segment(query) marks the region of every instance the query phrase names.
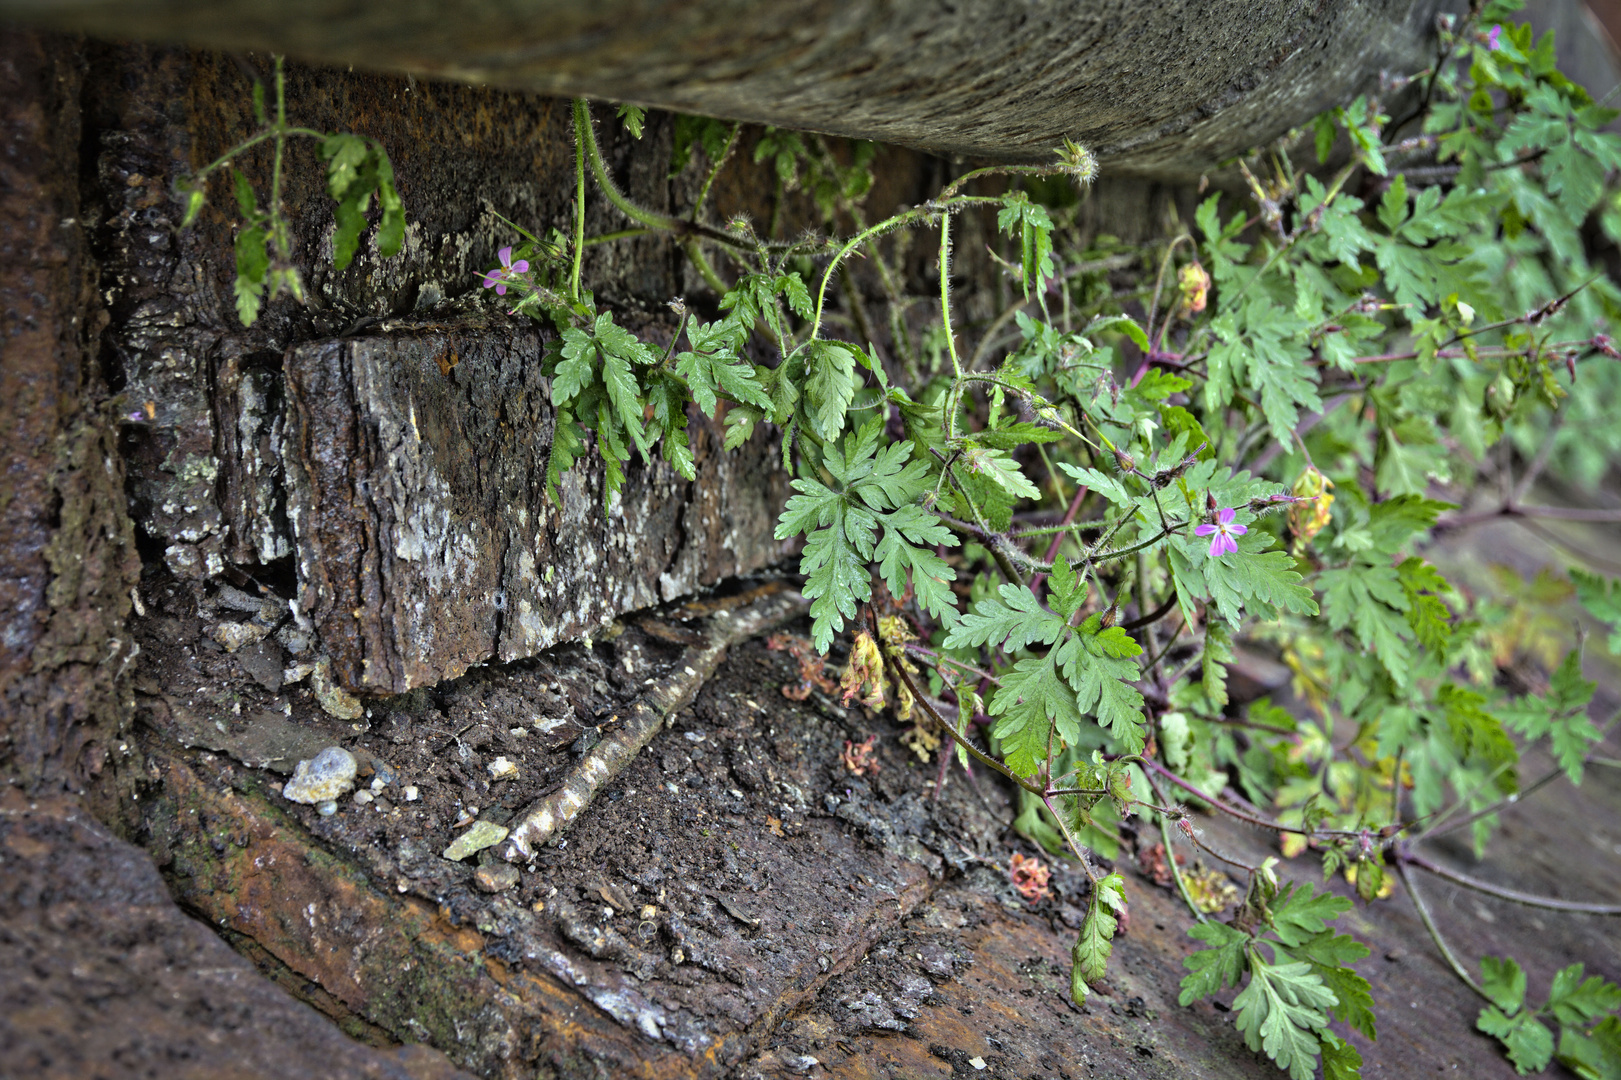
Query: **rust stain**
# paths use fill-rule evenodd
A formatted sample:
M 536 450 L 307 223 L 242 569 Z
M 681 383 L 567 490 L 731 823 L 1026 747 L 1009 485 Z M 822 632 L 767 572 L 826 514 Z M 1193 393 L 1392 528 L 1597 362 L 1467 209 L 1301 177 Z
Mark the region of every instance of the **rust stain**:
M 491 1064 L 459 1052 L 459 1027 L 487 1027 L 491 1010 L 534 1051 L 582 1052 L 616 1063 L 616 1075 L 648 1078 L 703 1077 L 722 1071 L 712 1056 L 693 1059 L 650 1044 L 620 1026 L 569 987 L 545 975 L 519 971 L 484 955 L 486 937 L 470 928 L 454 926 L 442 911 L 412 896 L 390 896 L 373 888 L 359 871 L 321 848 L 297 827 L 252 795 L 221 794 L 180 757 L 154 754 L 149 758 L 162 790 L 149 810 L 167 823 L 166 841 L 175 860 L 171 880 L 179 901 L 211 922 L 246 936 L 294 972 L 311 981 L 364 1019 L 406 1038 L 427 1038 L 467 1067 Z M 517 1054 L 494 1075 L 515 1078 L 533 1076 L 532 1056 L 520 1061 Z M 217 854 L 208 841 L 223 834 L 246 839 Z

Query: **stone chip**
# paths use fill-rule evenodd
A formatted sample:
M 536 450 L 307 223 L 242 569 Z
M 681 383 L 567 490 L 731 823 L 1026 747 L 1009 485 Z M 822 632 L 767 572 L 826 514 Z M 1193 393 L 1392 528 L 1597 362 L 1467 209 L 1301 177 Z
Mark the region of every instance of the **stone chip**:
M 348 751 L 339 746 L 328 746 L 312 759 L 298 761 L 293 776 L 284 786 L 282 795 L 290 801 L 305 804 L 316 804 L 334 800 L 353 789 L 358 767 L 357 759 Z
M 508 863 L 499 862 L 479 867 L 474 876 L 474 883 L 481 890 L 490 893 L 498 893 L 514 887 L 519 883 L 520 875 L 518 868 Z
M 497 844 L 507 837 L 509 831 L 506 827 L 487 821 L 476 821 L 463 833 L 454 840 L 442 853 L 443 858 L 452 861 L 460 861 L 484 849 Z

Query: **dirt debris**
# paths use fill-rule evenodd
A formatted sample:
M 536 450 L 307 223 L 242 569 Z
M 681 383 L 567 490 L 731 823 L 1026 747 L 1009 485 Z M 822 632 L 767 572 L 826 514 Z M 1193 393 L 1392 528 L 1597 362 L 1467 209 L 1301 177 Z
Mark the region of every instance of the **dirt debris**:
M 523 861 L 506 865 L 487 847 L 452 863 L 440 853 L 479 822 L 499 829 L 556 788 L 694 642 L 673 612 L 628 618 L 618 634 L 372 704 L 362 721 L 338 723 L 297 683 L 273 693 L 241 670 L 239 654 L 186 645 L 189 593 L 149 590 L 150 625 L 142 652 L 185 675 L 179 680 L 138 679 L 144 733 L 129 752 L 142 762 L 136 832 L 158 859 L 175 894 L 282 982 L 349 1026 L 440 1045 L 460 1067 L 487 1077 L 684 1076 L 1271 1077 L 1271 1065 L 1247 1051 L 1219 1002 L 1177 1007 L 1188 920 L 1173 892 L 1153 886 L 1152 834 L 1117 860 L 1129 873 L 1131 912 L 1107 978 L 1083 1007 L 1068 1002 L 1068 952 L 1088 895 L 1085 876 L 1009 834 L 1010 796 L 991 778 L 953 775 L 937 804 L 929 768 L 902 746 L 903 727 L 812 688 L 802 703 L 780 693 L 802 687 L 799 659 L 757 638 L 741 643 L 577 820 Z M 1349 929 L 1405 962 L 1369 973 L 1378 995 L 1414 993 L 1456 1005 L 1460 1032 L 1474 1015 L 1398 908 L 1378 924 L 1355 913 Z M 354 754 L 367 804 L 345 799 L 330 817 L 280 798 L 275 771 L 334 743 Z M 1013 853 L 1048 866 L 1048 897 L 1021 897 L 1011 876 Z M 1265 856 L 1265 838 L 1210 820 L 1213 842 L 1248 859 Z M 1385 1008 L 1380 1018 L 1410 1050 L 1423 1037 L 1403 1010 Z M 873 770 L 853 776 L 842 751 L 871 739 Z M 1490 1074 L 1496 1050 L 1484 1040 L 1465 1049 Z M 1589 959 L 1615 953 L 1571 927 Z M 505 756 L 518 778 L 494 781 L 488 766 Z M 1449 1045 L 1424 1058 L 1431 1069 L 1461 1052 Z

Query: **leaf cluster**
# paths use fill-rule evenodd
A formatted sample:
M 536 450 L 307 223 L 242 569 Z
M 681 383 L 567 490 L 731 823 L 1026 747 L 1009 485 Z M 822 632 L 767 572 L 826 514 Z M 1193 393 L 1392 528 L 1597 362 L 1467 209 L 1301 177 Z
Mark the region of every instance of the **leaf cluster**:
M 1527 1007 L 1528 978 L 1515 960 L 1488 956 L 1481 960 L 1481 988 L 1492 1003 L 1482 1009 L 1475 1024 L 1478 1030 L 1499 1040 L 1521 1076 L 1543 1071 L 1554 1058 L 1585 1080 L 1608 1080 L 1621 1074 L 1621 988 L 1599 976 L 1586 976 L 1583 963 L 1570 964 L 1555 974 L 1546 1002 L 1536 1009 Z M 1546 1022 L 1551 1020 L 1558 1032 L 1557 1044 Z
M 1370 985 L 1351 965 L 1370 954 L 1367 947 L 1328 925 L 1352 906 L 1346 898 L 1287 883 L 1279 887 L 1269 871 L 1254 875 L 1246 902 L 1230 923 L 1202 923 L 1188 933 L 1205 945 L 1183 961 L 1190 973 L 1183 979 L 1180 1001 L 1183 1006 L 1243 984 L 1232 1003 L 1236 1024 L 1251 1049 L 1263 1052 L 1296 1080 L 1310 1080 L 1320 1056 L 1327 1077 L 1356 1077 L 1362 1060 L 1354 1048 L 1328 1030 L 1329 1020 L 1341 1020 L 1371 1040 L 1377 1037 Z

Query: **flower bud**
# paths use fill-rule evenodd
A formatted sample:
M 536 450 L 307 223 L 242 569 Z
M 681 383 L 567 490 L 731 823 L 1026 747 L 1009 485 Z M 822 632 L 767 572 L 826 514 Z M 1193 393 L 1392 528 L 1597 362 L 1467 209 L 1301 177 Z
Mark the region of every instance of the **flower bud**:
M 1290 507 L 1288 517 L 1291 530 L 1302 542 L 1309 541 L 1323 529 L 1330 519 L 1334 496 L 1332 492 L 1334 484 L 1313 465 L 1308 465 L 1292 487 L 1292 495 L 1301 500 Z
M 1211 281 L 1210 275 L 1196 259 L 1179 270 L 1179 285 L 1181 297 L 1178 313 L 1185 318 L 1205 310 Z

